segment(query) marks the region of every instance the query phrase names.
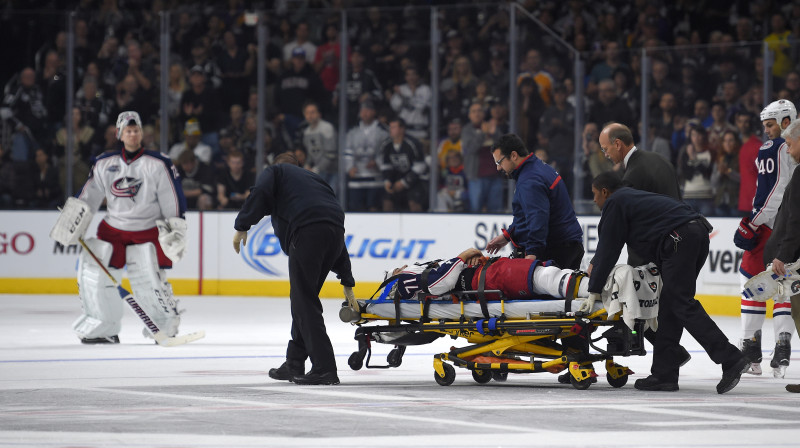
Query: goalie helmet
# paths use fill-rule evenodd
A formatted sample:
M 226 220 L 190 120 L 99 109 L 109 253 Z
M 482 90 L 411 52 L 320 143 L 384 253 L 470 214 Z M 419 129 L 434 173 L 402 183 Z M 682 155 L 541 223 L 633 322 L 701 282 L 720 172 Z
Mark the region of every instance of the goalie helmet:
M 797 116 L 797 112 L 794 104 L 790 100 L 781 99 L 771 103 L 764 108 L 760 114 L 760 118 L 762 122 L 769 119 L 775 119 L 778 125 L 783 129 L 781 123 L 783 119 L 788 117 L 793 122 Z
M 122 132 L 126 126 L 132 125 L 136 125 L 142 128 L 142 123 L 140 117 L 138 113 L 134 111 L 125 111 L 120 113 L 116 122 L 117 138 L 121 139 Z

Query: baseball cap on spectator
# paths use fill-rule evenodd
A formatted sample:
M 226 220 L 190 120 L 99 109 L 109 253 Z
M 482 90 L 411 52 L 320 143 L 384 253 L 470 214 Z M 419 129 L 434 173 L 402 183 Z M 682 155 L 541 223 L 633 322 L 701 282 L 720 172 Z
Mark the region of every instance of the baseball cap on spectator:
M 185 135 L 202 135 L 201 129 L 199 123 L 197 119 L 192 118 L 187 121 L 185 125 L 184 132 Z
M 302 47 L 298 46 L 292 50 L 291 55 L 293 57 L 303 57 L 303 58 L 307 55 L 305 51 Z
M 376 110 L 376 108 L 374 102 L 370 99 L 366 99 L 360 103 L 360 108 L 363 109 L 367 109 Z
M 205 75 L 205 72 L 202 66 L 198 65 L 194 65 L 190 70 L 190 75 L 197 73 Z
M 460 37 L 460 35 L 458 31 L 453 29 L 447 32 L 446 37 L 448 39 L 456 38 Z

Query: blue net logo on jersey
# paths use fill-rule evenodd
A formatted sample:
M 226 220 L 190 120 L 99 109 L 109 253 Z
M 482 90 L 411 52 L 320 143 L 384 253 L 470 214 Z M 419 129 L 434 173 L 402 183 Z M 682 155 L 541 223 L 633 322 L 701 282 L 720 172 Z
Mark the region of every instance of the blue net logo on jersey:
M 129 198 L 135 197 L 140 189 L 143 181 L 140 179 L 129 177 L 123 177 L 113 182 L 111 189 L 111 193 L 116 197 Z
M 242 248 L 241 255 L 244 260 L 249 266 L 257 271 L 270 276 L 282 277 L 283 273 L 268 262 L 269 258 L 281 253 L 280 243 L 272 231 L 271 218 L 267 217 L 261 221 L 248 232 L 248 242 Z

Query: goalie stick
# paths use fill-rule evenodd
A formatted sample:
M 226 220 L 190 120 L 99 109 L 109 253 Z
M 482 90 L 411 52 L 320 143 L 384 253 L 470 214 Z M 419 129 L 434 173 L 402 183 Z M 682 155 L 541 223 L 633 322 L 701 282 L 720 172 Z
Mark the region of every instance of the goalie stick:
M 116 286 L 121 298 L 131 307 L 134 312 L 143 322 L 148 330 L 152 335 L 158 345 L 166 347 L 171 347 L 188 343 L 201 339 L 205 336 L 205 331 L 202 330 L 184 335 L 171 337 L 166 336 L 139 305 L 136 301 L 132 294 L 121 286 L 98 258 L 87 245 L 81 237 L 78 241 L 86 252 L 89 254 Z

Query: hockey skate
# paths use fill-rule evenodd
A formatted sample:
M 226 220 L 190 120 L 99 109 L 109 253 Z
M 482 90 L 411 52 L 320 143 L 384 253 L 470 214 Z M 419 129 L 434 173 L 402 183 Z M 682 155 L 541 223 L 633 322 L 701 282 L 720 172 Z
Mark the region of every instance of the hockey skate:
M 770 365 L 773 370 L 773 376 L 776 378 L 784 378 L 786 370 L 790 362 L 791 352 L 791 346 L 790 342 L 792 337 L 791 333 L 785 332 L 781 332 L 778 337 L 778 340 L 775 347 Z
M 761 339 L 761 330 L 757 330 L 755 333 L 753 338 L 749 339 L 743 339 L 741 342 L 741 349 L 744 355 L 751 363 L 749 368 L 744 373 L 755 375 L 762 375 L 762 370 L 760 364 L 762 360 Z
M 800 260 L 792 263 L 785 264 L 786 276 L 781 277 L 774 273 L 771 266 L 763 272 L 759 273 L 748 280 L 744 285 L 743 296 L 749 299 L 764 302 L 776 296 L 784 296 L 788 297 L 795 294 L 800 293 Z

